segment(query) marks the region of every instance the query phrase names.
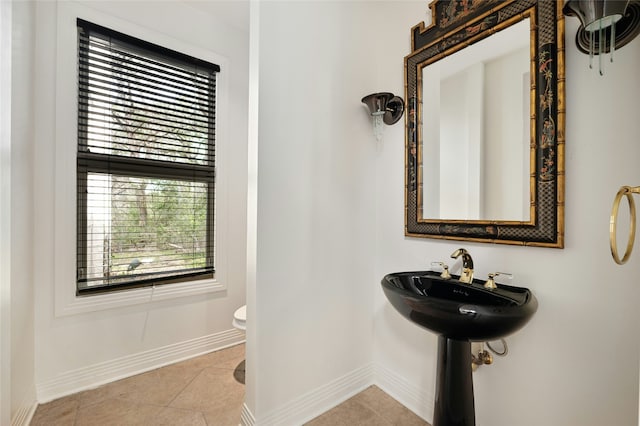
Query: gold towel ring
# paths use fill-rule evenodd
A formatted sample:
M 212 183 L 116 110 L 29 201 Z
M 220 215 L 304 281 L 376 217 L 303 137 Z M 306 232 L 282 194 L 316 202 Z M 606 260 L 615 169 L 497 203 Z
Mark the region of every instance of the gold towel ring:
M 610 241 L 611 253 L 615 262 L 621 265 L 627 262 L 631 254 L 635 240 L 636 224 L 636 211 L 635 204 L 632 193 L 640 193 L 640 187 L 634 187 L 624 186 L 619 189 L 616 195 L 613 205 L 610 218 Z M 626 196 L 628 202 L 630 215 L 630 227 L 626 250 L 622 259 L 620 259 L 618 254 L 616 237 L 617 219 L 620 202 L 623 196 Z

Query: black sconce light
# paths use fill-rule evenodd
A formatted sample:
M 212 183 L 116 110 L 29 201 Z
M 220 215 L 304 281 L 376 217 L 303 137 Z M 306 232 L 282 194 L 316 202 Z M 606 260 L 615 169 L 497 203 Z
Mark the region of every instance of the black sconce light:
M 362 102 L 366 104 L 373 119 L 374 134 L 379 142 L 382 137 L 382 123 L 389 125 L 395 124 L 402 117 L 404 110 L 404 102 L 402 98 L 386 91 L 379 93 L 375 93 L 362 98 Z
M 613 55 L 615 50 L 620 48 L 628 43 L 640 33 L 640 0 L 570 0 L 565 3 L 563 10 L 565 15 L 577 17 L 581 23 L 576 35 L 576 45 L 580 51 L 590 55 L 589 65 L 592 69 L 593 55 L 599 55 L 599 73 L 603 76 L 602 55 L 609 52 L 611 62 L 613 62 Z

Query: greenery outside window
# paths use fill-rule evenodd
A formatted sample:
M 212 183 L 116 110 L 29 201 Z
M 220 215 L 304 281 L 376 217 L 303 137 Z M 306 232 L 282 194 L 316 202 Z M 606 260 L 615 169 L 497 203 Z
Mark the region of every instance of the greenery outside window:
M 214 278 L 215 134 L 216 76 L 219 66 L 78 19 L 78 131 L 77 178 L 77 295 L 197 279 Z

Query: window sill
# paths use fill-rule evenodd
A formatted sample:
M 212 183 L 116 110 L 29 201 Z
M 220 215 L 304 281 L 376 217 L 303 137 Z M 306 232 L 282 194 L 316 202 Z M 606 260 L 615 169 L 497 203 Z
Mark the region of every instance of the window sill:
M 173 299 L 183 297 L 219 292 L 226 290 L 226 286 L 214 278 L 202 280 L 170 284 L 165 284 L 160 286 L 139 288 L 139 289 L 117 291 L 112 293 L 81 296 L 72 295 L 64 300 L 56 300 L 55 316 L 60 317 L 116 308 Z

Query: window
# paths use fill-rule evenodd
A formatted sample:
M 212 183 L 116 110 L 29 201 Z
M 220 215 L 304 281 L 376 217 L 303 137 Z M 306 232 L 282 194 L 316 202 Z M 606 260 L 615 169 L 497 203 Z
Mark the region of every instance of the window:
M 219 66 L 78 19 L 78 138 L 77 163 L 77 294 L 83 294 L 211 277 L 214 273 L 215 129 L 216 75 L 220 70 Z

